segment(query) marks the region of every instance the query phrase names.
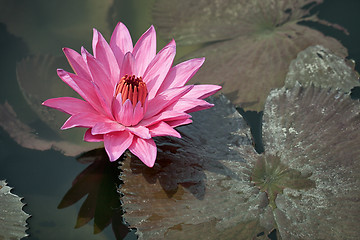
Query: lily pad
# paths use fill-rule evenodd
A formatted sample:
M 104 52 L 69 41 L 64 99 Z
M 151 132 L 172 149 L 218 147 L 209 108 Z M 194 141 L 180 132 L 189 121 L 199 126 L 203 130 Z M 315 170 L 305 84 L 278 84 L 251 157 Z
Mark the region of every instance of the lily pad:
M 56 131 L 58 131 L 61 126 L 68 116 L 58 111 L 42 106 L 42 102 L 55 96 L 67 96 L 80 98 L 80 96 L 68 86 L 57 76 L 56 69 L 61 68 L 67 65 L 65 56 L 57 57 L 50 55 L 38 55 L 36 56 L 28 57 L 17 63 L 16 71 L 17 73 L 17 78 L 21 91 L 23 94 L 30 107 L 39 117 L 43 122 L 47 123 L 50 127 Z
M 135 157 L 128 156 L 123 164 L 121 177 L 124 182 L 120 190 L 124 195 L 122 199 L 125 212 L 124 217 L 131 227 L 136 227 L 140 239 L 247 239 L 251 239 L 259 235 L 259 239 L 266 239 L 267 234 L 275 227 L 271 211 L 265 193 L 259 191 L 250 181 L 251 170 L 256 160 L 256 154 L 251 143 L 249 130 L 244 120 L 226 98 L 222 96 L 218 99 L 211 99 L 216 104 L 212 109 L 193 114 L 194 123 L 185 127 L 178 128 L 183 138 L 164 137 L 157 139 L 158 153 L 157 160 L 153 168 L 148 168 Z
M 31 149 L 41 150 L 42 151 L 52 149 L 59 151 L 68 156 L 75 156 L 79 154 L 87 151 L 94 148 L 93 144 L 82 145 L 76 144 L 67 141 L 56 139 L 58 140 L 51 139 L 41 138 L 34 129 L 22 122 L 17 116 L 10 104 L 6 103 L 4 104 L 0 104 L 0 125 L 9 135 L 13 140 L 23 147 Z
M 21 201 L 20 197 L 12 193 L 11 192 L 11 187 L 7 186 L 6 181 L 2 180 L 0 182 L 0 238 L 5 240 L 10 239 L 20 239 L 29 235 L 25 232 L 27 229 L 27 225 L 26 221 L 30 215 L 24 212 L 22 209 L 24 205 Z
M 285 86 L 289 88 L 293 87 L 297 82 L 304 86 L 313 85 L 319 87 L 337 89 L 341 91 L 348 92 L 354 87 L 360 85 L 358 73 L 354 71 L 354 65 L 350 65 L 342 58 L 334 54 L 330 50 L 319 45 L 312 46 L 299 53 L 296 59 L 291 62 L 285 82 Z
M 273 211 L 280 234 L 284 239 L 358 239 L 358 224 L 360 220 L 360 206 L 359 202 L 360 190 L 360 150 L 358 146 L 360 142 L 360 102 L 352 100 L 349 95 L 338 91 L 311 86 L 304 88 L 297 84 L 290 90 L 282 89 L 272 91 L 267 101 L 264 112 L 263 135 L 265 151 L 265 156 L 279 156 L 281 163 L 306 175 L 310 175 L 309 179 L 315 182 L 316 187 L 299 191 L 290 189 L 284 189 L 283 193 L 278 195 L 275 201 L 277 208 Z
M 268 233 L 277 228 L 278 239 L 340 239 L 345 236 L 351 239 L 356 239 L 360 217 L 359 213 L 360 179 L 360 151 L 357 146 L 360 139 L 358 132 L 360 125 L 360 103 L 351 99 L 349 95 L 338 91 L 319 88 L 313 86 L 303 87 L 297 84 L 293 89 L 274 90 L 269 97 L 264 112 L 264 137 L 265 153 L 258 156 L 250 144 L 249 131 L 240 115 L 223 98 L 214 99 L 215 107 L 198 114 L 193 114 L 194 123 L 179 129 L 183 139 L 162 138 L 157 141 L 159 148 L 157 162 L 153 169 L 146 167 L 135 157 L 127 157 L 122 167 L 123 172 L 121 177 L 124 183 L 121 189 L 125 212 L 124 217 L 131 227 L 136 227 L 140 239 L 159 239 L 163 238 L 180 239 L 257 239 L 268 239 Z
M 271 89 L 282 87 L 290 63 L 297 55 L 301 51 L 312 45 L 319 44 L 330 49 L 343 58 L 347 55 L 347 50 L 336 39 L 326 36 L 317 30 L 298 24 L 302 21 L 312 21 L 334 26 L 309 14 L 311 8 L 321 3 L 323 0 L 306 0 L 296 1 L 288 0 L 254 1 L 240 0 L 212 1 L 201 0 L 197 1 L 188 0 L 182 1 L 157 0 L 155 4 L 153 15 L 158 32 L 167 39 L 175 38 L 178 44 L 204 44 L 202 48 L 186 57 L 203 56 L 207 57 L 203 67 L 194 78 L 193 82 L 223 84 L 223 91 L 232 102 L 248 110 L 262 111 L 267 96 Z

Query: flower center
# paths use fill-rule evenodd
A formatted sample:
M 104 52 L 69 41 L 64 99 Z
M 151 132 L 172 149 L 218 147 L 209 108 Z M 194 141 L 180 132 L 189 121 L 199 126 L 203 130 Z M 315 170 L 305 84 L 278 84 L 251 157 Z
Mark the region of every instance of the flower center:
M 145 82 L 143 82 L 142 77 L 135 77 L 135 75 L 130 76 L 126 74 L 125 76 L 121 78 L 117 85 L 115 95 L 116 96 L 121 93 L 122 99 L 122 103 L 124 103 L 128 98 L 132 103 L 134 107 L 135 107 L 138 102 L 140 101 L 143 107 L 147 94 L 147 88 Z

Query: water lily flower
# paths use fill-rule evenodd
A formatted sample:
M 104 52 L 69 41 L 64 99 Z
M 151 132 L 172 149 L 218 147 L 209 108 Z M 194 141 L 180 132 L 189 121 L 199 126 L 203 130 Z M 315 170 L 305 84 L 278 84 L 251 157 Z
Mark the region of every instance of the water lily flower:
M 143 34 L 134 47 L 128 30 L 124 24 L 119 22 L 113 33 L 109 44 L 97 30 L 93 29 L 93 56 L 82 46 L 81 54 L 66 47 L 63 50 L 75 74 L 59 69 L 57 71 L 59 77 L 81 96 L 84 100 L 68 97 L 61 97 L 46 100 L 43 105 L 57 109 L 71 115 L 60 129 L 66 129 L 77 127 L 88 128 L 84 136 L 84 140 L 90 142 L 103 142 L 110 161 L 115 161 L 128 149 L 146 165 L 152 167 L 156 159 L 157 151 L 156 144 L 152 138 L 158 136 L 171 136 L 181 138 L 180 134 L 173 128 L 193 122 L 189 113 L 209 108 L 214 105 L 202 100 L 216 92 L 222 88 L 216 85 L 185 85 L 193 76 L 203 64 L 205 58 L 191 59 L 172 67 L 176 51 L 176 45 L 174 40 L 170 41 L 165 47 L 156 54 L 156 34 L 153 25 Z

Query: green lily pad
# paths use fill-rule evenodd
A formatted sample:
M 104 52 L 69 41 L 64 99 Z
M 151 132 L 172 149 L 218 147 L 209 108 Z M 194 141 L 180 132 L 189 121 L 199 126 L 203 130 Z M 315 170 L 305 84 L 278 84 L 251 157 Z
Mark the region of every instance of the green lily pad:
M 26 233 L 27 225 L 26 221 L 30 216 L 29 214 L 25 213 L 22 209 L 24 205 L 22 202 L 20 197 L 12 193 L 11 192 L 11 187 L 7 186 L 6 181 L 2 180 L 0 182 L 0 238 L 5 240 L 10 239 L 20 239 L 29 235 Z
M 291 61 L 295 58 L 299 52 L 312 45 L 319 44 L 324 46 L 342 57 L 347 56 L 347 50 L 335 39 L 327 36 L 316 30 L 299 24 L 299 22 L 308 20 L 321 23 L 325 21 L 319 21 L 316 16 L 309 16 L 310 9 L 323 1 L 319 0 L 310 0 L 294 1 L 290 0 L 252 1 L 243 0 L 209 1 L 203 0 L 195 1 L 189 0 L 181 1 L 157 0 L 155 4 L 153 16 L 158 32 L 167 39 L 175 38 L 179 45 L 204 44 L 200 49 L 190 54 L 185 58 L 206 56 L 206 61 L 192 82 L 220 84 L 224 86 L 222 90 L 233 103 L 239 105 L 247 110 L 254 110 L 259 111 L 263 109 L 266 98 L 271 89 L 282 87 Z

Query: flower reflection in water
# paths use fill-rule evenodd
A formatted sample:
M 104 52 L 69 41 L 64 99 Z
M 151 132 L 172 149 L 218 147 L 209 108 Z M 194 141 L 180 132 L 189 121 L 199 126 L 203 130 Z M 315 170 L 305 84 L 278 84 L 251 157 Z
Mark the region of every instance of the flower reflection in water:
M 120 172 L 117 162 L 110 162 L 104 149 L 100 148 L 85 153 L 77 158 L 78 161 L 84 163 L 90 163 L 90 165 L 77 176 L 74 180 L 71 187 L 65 195 L 58 206 L 59 209 L 68 207 L 76 203 L 85 196 L 87 196 L 79 211 L 76 223 L 75 228 L 79 228 L 90 222 L 93 218 L 94 222 L 94 233 L 96 234 L 102 231 L 111 224 L 114 233 L 117 239 L 122 239 L 128 234 L 129 230 L 122 217 L 123 213 L 119 198 L 118 187 L 121 183 L 119 176 Z

